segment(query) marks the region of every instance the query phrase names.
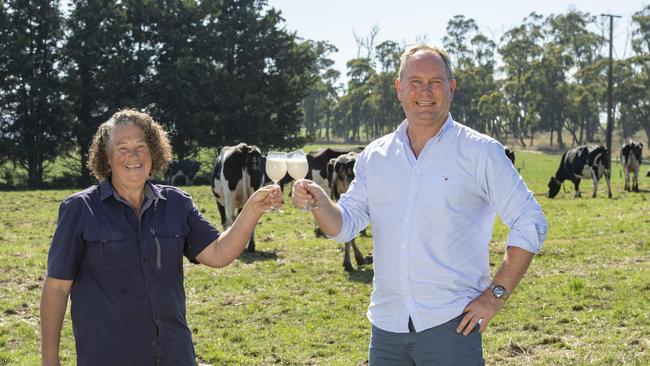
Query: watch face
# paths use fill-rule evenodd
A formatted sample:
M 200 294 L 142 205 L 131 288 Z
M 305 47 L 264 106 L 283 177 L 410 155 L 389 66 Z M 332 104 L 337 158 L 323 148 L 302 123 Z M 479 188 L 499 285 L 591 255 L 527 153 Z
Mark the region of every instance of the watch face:
M 503 297 L 506 293 L 506 292 L 505 288 L 499 285 L 493 287 L 492 291 L 495 297 L 499 298 Z

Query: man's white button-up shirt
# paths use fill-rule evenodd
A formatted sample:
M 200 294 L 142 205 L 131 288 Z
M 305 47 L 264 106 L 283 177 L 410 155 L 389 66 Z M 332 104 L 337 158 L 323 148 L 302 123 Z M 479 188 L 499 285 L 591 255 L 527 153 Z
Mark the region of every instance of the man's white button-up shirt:
M 461 314 L 465 306 L 490 285 L 489 249 L 496 213 L 511 230 L 506 245 L 520 247 L 532 253 L 540 251 L 546 234 L 547 224 L 540 206 L 504 152 L 503 146 L 495 140 L 454 121 L 450 114 L 440 132 L 429 140 L 416 160 L 407 136 L 408 120 L 404 121 L 395 132 L 372 142 L 359 156 L 355 166 L 355 178 L 346 194 L 342 195 L 339 201 L 343 216 L 342 230 L 333 239 L 340 242 L 349 241 L 368 225 L 372 224 L 374 270 L 373 291 L 367 315 L 372 324 L 383 330 L 394 332 L 408 332 L 408 319 L 410 315 L 417 331 L 440 325 Z

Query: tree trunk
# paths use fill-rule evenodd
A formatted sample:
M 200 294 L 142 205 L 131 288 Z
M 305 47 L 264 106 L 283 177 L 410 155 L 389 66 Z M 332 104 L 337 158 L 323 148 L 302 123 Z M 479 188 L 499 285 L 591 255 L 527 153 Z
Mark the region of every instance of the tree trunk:
M 329 112 L 326 117 L 326 133 L 325 131 L 326 143 L 329 144 L 330 142 L 330 117 Z
M 31 152 L 28 158 L 28 187 L 32 189 L 36 188 L 40 188 L 42 186 L 43 170 L 43 163 L 40 154 L 37 152 Z
M 584 122 L 580 124 L 579 138 L 578 145 L 582 145 L 582 143 L 584 135 L 586 121 L 582 121 Z
M 83 187 L 90 186 L 91 182 L 90 172 L 87 166 L 88 157 L 89 151 L 89 144 L 85 141 L 82 143 L 80 143 L 80 167 L 81 175 L 79 179 L 79 184 Z
M 557 139 L 558 145 L 560 148 L 564 148 L 563 138 L 562 137 L 563 123 L 557 123 Z

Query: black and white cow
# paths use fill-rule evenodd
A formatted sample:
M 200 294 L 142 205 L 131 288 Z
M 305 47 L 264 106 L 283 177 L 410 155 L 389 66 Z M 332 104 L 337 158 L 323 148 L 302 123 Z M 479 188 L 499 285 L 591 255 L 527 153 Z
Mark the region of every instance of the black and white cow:
M 172 160 L 165 174 L 165 180 L 167 185 L 192 185 L 194 178 L 200 169 L 201 166 L 199 162 L 194 160 L 185 159 L 183 160 Z
M 359 147 L 346 150 L 347 149 L 333 149 L 328 147 L 319 150 L 308 152 L 306 155 L 309 167 L 309 170 L 306 178 L 313 181 L 324 189 L 327 194 L 331 196 L 330 184 L 329 184 L 327 172 L 327 166 L 331 158 L 336 158 L 351 151 L 359 153 L 363 150 L 363 147 Z
M 264 184 L 264 169 L 261 151 L 257 146 L 241 143 L 235 146 L 227 146 L 222 148 L 213 170 L 211 181 L 212 191 L 216 198 L 218 208 L 224 230 L 234 223 L 235 216 L 235 210 L 240 210 L 252 194 Z M 248 245 L 248 252 L 255 252 L 254 230 Z
M 338 200 L 341 194 L 345 193 L 354 179 L 354 167 L 359 153 L 352 151 L 329 160 L 327 168 L 328 176 L 328 181 L 330 186 L 331 198 L 334 200 Z M 372 263 L 372 256 L 364 257 L 356 245 L 354 237 L 351 241 L 345 243 L 344 261 L 343 265 L 346 271 L 350 272 L 354 270 L 351 263 L 350 252 L 350 248 L 353 248 L 355 260 L 358 266 Z M 366 236 L 365 229 L 361 233 L 362 236 Z
M 341 194 L 345 193 L 349 187 L 350 184 L 354 178 L 354 168 L 357 159 L 358 153 L 352 151 L 330 160 L 327 171 L 328 175 L 327 177 L 330 190 L 330 195 L 333 200 L 338 200 Z
M 321 187 L 325 191 L 327 195 L 331 197 L 330 179 L 328 179 L 328 164 L 330 164 L 331 159 L 335 159 L 339 156 L 347 153 L 351 151 L 359 152 L 363 151 L 363 147 L 359 147 L 347 150 L 345 149 L 334 149 L 327 147 L 319 150 L 311 151 L 306 154 L 309 169 L 306 178 L 313 181 Z M 319 227 L 315 227 L 315 233 L 316 237 L 324 237 L 325 235 L 320 229 Z M 333 160 L 330 166 L 333 167 Z
M 569 150 L 562 155 L 560 165 L 555 176 L 550 178 L 548 185 L 549 189 L 548 197 L 552 198 L 557 195 L 564 180 L 569 180 L 573 182 L 575 187 L 575 197 L 580 197 L 581 193 L 579 189 L 580 179 L 592 179 L 594 187 L 592 197 L 596 197 L 598 181 L 605 174 L 608 191 L 608 197 L 612 198 L 610 182 L 610 170 L 607 158 L 608 150 L 603 146 L 588 147 L 587 145 L 582 145 Z
M 514 166 L 515 162 L 515 155 L 514 150 L 508 147 L 504 147 L 504 150 L 505 154 L 509 159 L 512 163 Z
M 642 164 L 642 154 L 643 144 L 631 140 L 622 146 L 620 160 L 625 172 L 625 190 L 628 191 L 633 190 L 634 192 L 638 192 L 638 178 L 641 162 Z M 630 183 L 630 173 L 633 172 L 633 180 L 631 185 Z

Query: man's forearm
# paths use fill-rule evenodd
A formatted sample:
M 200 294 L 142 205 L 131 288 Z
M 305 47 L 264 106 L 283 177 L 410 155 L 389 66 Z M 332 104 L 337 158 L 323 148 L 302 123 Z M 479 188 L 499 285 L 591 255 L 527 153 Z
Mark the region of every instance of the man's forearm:
M 509 246 L 507 250 L 502 264 L 495 276 L 493 282 L 505 287 L 510 293 L 514 290 L 526 272 L 534 256 L 534 253 L 529 252 L 521 248 L 513 246 Z
M 339 234 L 342 228 L 342 216 L 341 209 L 337 205 L 325 197 L 318 202 L 318 209 L 313 210 L 313 215 L 319 226 L 326 235 L 331 237 Z

